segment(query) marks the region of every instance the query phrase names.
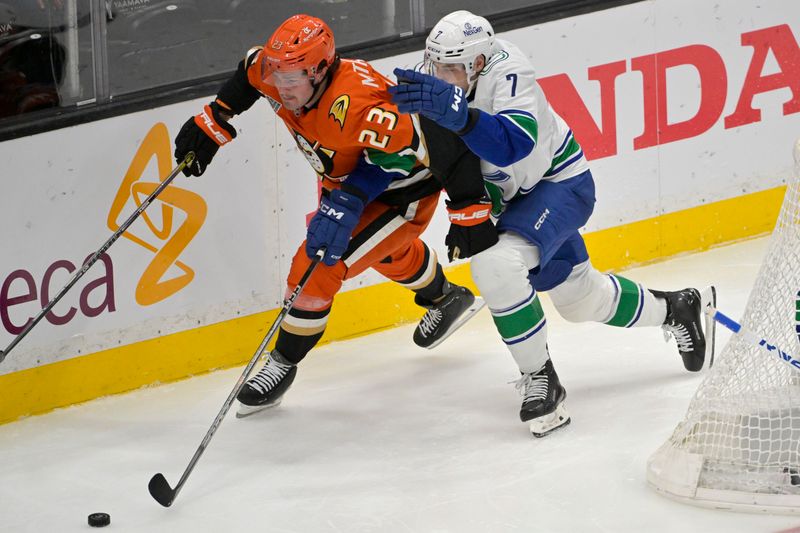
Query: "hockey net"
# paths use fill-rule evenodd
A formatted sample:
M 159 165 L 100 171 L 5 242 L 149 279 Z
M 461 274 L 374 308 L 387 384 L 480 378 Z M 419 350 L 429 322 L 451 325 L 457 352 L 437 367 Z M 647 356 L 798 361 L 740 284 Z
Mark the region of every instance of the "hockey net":
M 692 504 L 733 510 L 781 513 L 800 513 L 800 371 L 735 334 L 724 348 L 692 399 L 685 418 L 677 427 L 670 438 L 650 457 L 647 469 L 648 484 L 666 495 Z M 800 139 L 794 147 L 795 173 L 787 188 L 783 204 L 764 260 L 748 300 L 741 325 L 796 357 L 800 357 Z

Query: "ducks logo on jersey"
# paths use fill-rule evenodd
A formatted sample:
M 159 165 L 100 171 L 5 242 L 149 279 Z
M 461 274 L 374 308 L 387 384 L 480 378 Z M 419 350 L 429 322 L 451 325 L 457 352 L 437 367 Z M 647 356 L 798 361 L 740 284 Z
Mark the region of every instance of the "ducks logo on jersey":
M 350 95 L 344 94 L 335 99 L 329 110 L 328 116 L 333 117 L 334 121 L 338 122 L 343 131 L 344 126 L 348 109 L 350 104 Z

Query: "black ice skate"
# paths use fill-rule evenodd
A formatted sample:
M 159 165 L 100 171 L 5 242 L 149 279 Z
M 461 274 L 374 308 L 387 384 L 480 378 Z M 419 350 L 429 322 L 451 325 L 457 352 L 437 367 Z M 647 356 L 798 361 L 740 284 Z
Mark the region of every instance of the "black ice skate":
M 259 411 L 279 405 L 283 396 L 294 380 L 297 370 L 297 366 L 284 359 L 277 350 L 273 350 L 269 355 L 266 363 L 258 373 L 247 381 L 238 394 L 237 399 L 241 405 L 236 414 L 238 419 L 255 413 Z
M 415 296 L 415 303 L 428 310 L 422 318 L 414 332 L 413 339 L 418 346 L 429 349 L 433 348 L 442 342 L 486 304 L 481 297 L 475 297 L 471 291 L 464 287 L 445 282 L 444 296 L 437 304 L 424 299 L 419 296 Z
M 569 424 L 571 420 L 568 412 L 563 402 L 566 398 L 566 391 L 560 382 L 556 372 L 550 358 L 538 372 L 530 373 L 523 373 L 521 378 L 515 382 L 515 387 L 524 396 L 520 411 L 520 418 L 522 422 L 528 422 L 532 434 L 536 437 L 542 437 L 559 428 Z
M 666 341 L 671 336 L 675 338 L 685 368 L 690 371 L 695 372 L 702 370 L 705 363 L 710 368 L 713 363 L 714 351 L 714 327 L 713 320 L 707 320 L 703 311 L 707 306 L 716 307 L 716 295 L 715 288 L 711 286 L 701 292 L 693 288 L 688 288 L 680 291 L 666 292 L 650 290 L 656 297 L 665 299 L 667 303 L 667 313 L 663 328 Z M 705 322 L 705 332 L 703 326 Z

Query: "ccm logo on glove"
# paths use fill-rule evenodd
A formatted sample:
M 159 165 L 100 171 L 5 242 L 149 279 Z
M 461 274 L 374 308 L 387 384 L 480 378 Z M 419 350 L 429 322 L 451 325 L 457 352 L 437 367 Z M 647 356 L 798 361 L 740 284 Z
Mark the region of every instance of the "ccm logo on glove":
M 338 211 L 331 206 L 324 203 L 321 203 L 319 210 L 322 213 L 330 217 L 332 217 L 338 220 L 342 220 L 344 215 L 344 211 Z
M 459 105 L 462 100 L 462 95 L 463 93 L 461 88 L 457 86 L 454 86 L 453 98 L 453 102 L 451 105 L 452 109 L 457 112 L 459 111 Z

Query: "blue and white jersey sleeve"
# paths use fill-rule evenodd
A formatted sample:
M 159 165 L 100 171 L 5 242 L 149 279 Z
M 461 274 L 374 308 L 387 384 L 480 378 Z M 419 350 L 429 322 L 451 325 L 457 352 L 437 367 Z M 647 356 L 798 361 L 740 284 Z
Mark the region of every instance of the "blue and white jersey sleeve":
M 493 56 L 479 77 L 478 86 L 483 85 L 480 92 L 485 93 L 487 88 L 491 95 L 491 106 L 476 106 L 471 110 L 470 131 L 462 136 L 469 148 L 484 160 L 501 167 L 510 165 L 528 156 L 536 147 L 538 135 L 538 124 L 536 114 L 535 73 L 529 65 L 514 65 L 508 62 L 508 54 L 504 51 Z
M 502 211 L 505 204 L 517 196 L 528 194 L 540 180 L 562 181 L 589 169 L 581 149 L 567 124 L 554 112 L 537 80 L 533 66 L 521 50 L 508 41 L 496 39 L 492 56 L 479 76 L 470 106 L 471 113 L 480 112 L 472 130 L 462 136 L 469 147 L 482 158 L 481 166 L 486 186 L 495 202 L 495 212 Z

